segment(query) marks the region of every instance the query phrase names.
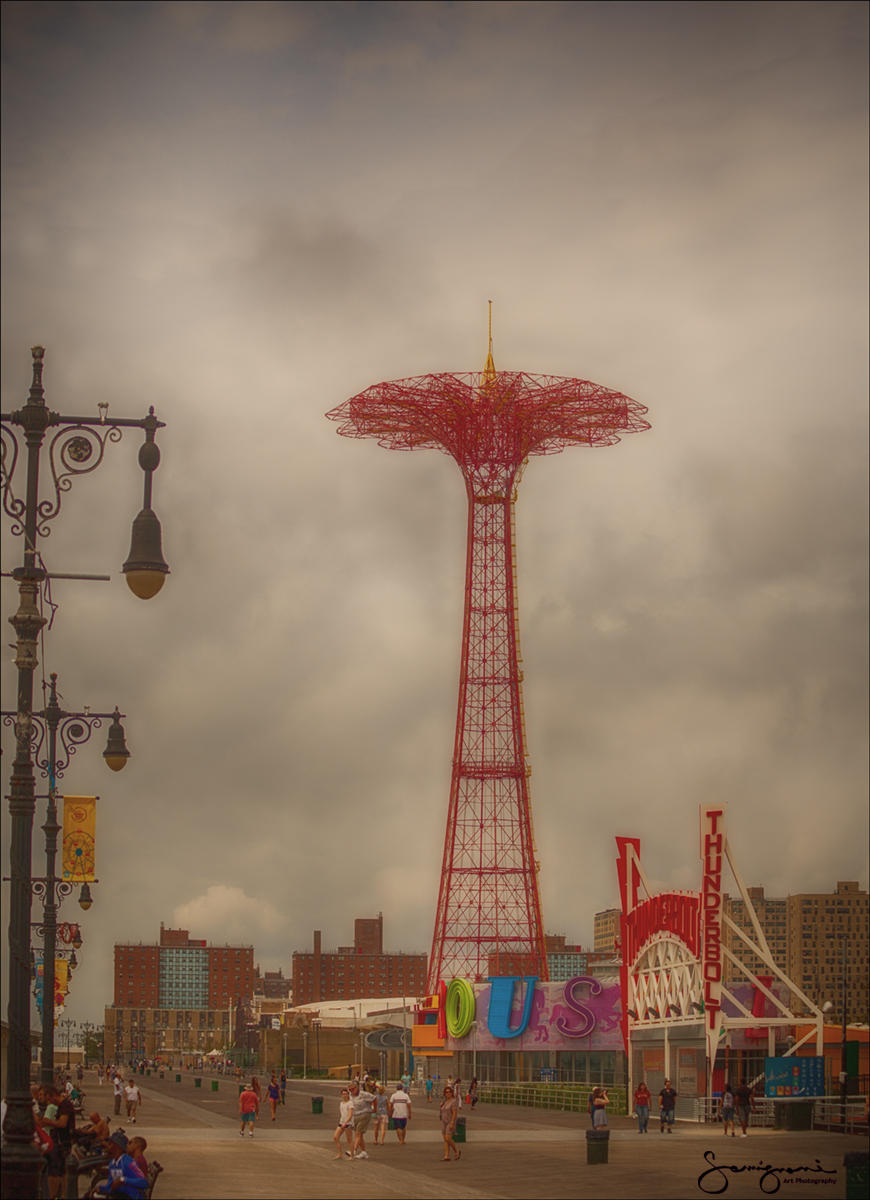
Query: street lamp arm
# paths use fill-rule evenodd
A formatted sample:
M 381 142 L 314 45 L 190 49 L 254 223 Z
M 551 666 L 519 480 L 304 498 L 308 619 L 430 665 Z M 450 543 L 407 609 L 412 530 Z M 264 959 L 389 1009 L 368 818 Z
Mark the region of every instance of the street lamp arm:
M 52 725 L 51 720 L 47 721 L 43 714 L 30 713 L 29 717 L 32 728 L 30 738 L 34 761 L 43 777 L 61 778 L 78 748 L 89 740 L 94 730 L 101 728 L 104 720 L 113 720 L 127 717 L 116 709 L 113 713 L 78 713 L 61 712 L 53 727 L 59 735 L 63 755 L 56 757 L 52 768 L 51 756 L 40 758 L 47 731 Z M 19 715 L 3 709 L 2 717 L 3 725 L 15 728 Z
M 61 424 L 110 427 L 145 428 L 165 428 L 166 424 L 153 417 L 153 406 L 148 416 L 141 418 L 110 418 L 74 416 L 66 416 L 53 412 L 48 413 L 48 426 Z M 9 413 L 0 413 L 0 420 L 12 424 L 23 424 L 23 414 L 25 410 L 17 410 Z

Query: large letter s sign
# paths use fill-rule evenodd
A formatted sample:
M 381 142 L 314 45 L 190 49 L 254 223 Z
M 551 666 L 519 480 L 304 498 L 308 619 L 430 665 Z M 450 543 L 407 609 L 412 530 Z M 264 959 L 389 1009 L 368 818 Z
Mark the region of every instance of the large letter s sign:
M 579 985 L 588 985 L 590 994 L 594 996 L 599 994 L 602 990 L 602 986 L 599 981 L 591 977 L 580 977 L 571 978 L 566 984 L 563 992 L 565 1003 L 569 1009 L 578 1014 L 581 1020 L 580 1024 L 575 1026 L 562 1018 L 558 1018 L 555 1023 L 558 1030 L 565 1037 L 582 1037 L 590 1034 L 595 1027 L 597 1020 L 595 1013 L 586 1005 L 576 997 L 575 992 Z

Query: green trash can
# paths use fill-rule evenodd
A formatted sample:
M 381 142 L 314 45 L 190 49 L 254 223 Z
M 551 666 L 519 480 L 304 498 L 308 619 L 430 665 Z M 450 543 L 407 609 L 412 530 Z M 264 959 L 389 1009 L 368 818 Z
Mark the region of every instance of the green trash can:
M 150 1077 L 151 1073 L 151 1069 L 149 1068 L 147 1069 L 146 1069 L 145 1073 L 147 1077 Z
M 239 1084 L 238 1087 L 238 1094 L 240 1095 L 245 1089 L 245 1085 L 243 1084 Z
M 177 1073 L 175 1076 L 175 1082 L 180 1084 L 181 1080 L 181 1075 Z
M 586 1131 L 587 1155 L 587 1165 L 604 1163 L 608 1163 L 609 1136 L 609 1129 L 590 1129 Z
M 393 1131 L 396 1129 L 395 1122 L 393 1117 L 388 1117 L 388 1130 Z
M 201 1076 L 194 1079 L 194 1084 L 196 1088 L 201 1088 L 202 1082 Z
M 323 1110 L 323 1096 L 312 1096 L 312 1114 L 322 1114 Z
M 462 1117 L 458 1117 L 456 1121 L 453 1137 L 454 1143 L 466 1143 L 466 1118 Z
M 867 1196 L 870 1185 L 870 1154 L 866 1151 L 852 1151 L 845 1154 L 843 1160 L 846 1171 L 846 1200 L 863 1200 Z
M 211 1088 L 212 1092 L 217 1092 L 219 1089 L 219 1080 L 211 1080 Z

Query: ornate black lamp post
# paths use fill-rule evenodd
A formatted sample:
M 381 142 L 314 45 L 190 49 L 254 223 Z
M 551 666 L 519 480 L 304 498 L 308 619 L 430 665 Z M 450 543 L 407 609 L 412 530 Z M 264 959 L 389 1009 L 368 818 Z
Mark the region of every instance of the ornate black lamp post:
M 38 539 L 46 537 L 75 476 L 90 473 L 102 462 L 107 442 L 119 442 L 124 428 L 142 428 L 146 438 L 138 454 L 145 477 L 143 507 L 134 522 L 130 552 L 123 568 L 129 586 L 137 596 L 147 599 L 159 590 L 169 569 L 162 556 L 160 524 L 151 507 L 151 481 L 160 457 L 154 434 L 163 426 L 152 410 L 142 419 L 109 418 L 107 405 L 98 405 L 98 417 L 64 416 L 47 408 L 42 383 L 44 348 L 33 347 L 33 377 L 26 404 L 16 411 L 0 413 L 2 424 L 2 487 L 4 511 L 12 518 L 12 534 L 23 535 L 23 563 L 11 573 L 18 583 L 20 607 L 9 619 L 16 633 L 17 700 L 15 722 L 16 752 L 11 774 L 9 798 L 10 832 L 8 1063 L 7 1115 L 3 1127 L 3 1195 L 11 1200 L 25 1200 L 38 1194 L 43 1158 L 32 1144 L 33 1118 L 29 1088 L 30 1052 L 30 933 L 32 832 L 35 804 L 35 788 L 33 754 L 33 682 L 39 637 L 46 622 L 38 602 L 43 581 L 50 577 L 38 549 Z M 47 434 L 57 428 L 47 444 L 54 495 L 40 501 L 40 463 Z M 13 487 L 19 453 L 19 436 L 23 441 L 25 498 L 15 497 Z
M 66 1035 L 67 1059 L 66 1068 L 68 1073 L 71 1067 L 70 1052 L 70 1047 L 72 1031 L 76 1026 L 75 1020 L 71 1018 L 65 1018 L 58 1023 L 65 1029 Z
M 107 744 L 102 757 L 113 771 L 122 770 L 130 756 L 120 719 L 122 715 L 116 707 L 113 713 L 70 713 L 62 710 L 58 701 L 56 673 L 51 673 L 48 701 L 42 714 L 31 713 L 31 742 L 34 761 L 48 781 L 46 820 L 42 828 L 45 834 L 46 873 L 44 877 L 32 877 L 32 894 L 43 902 L 43 917 L 41 922 L 30 924 L 37 938 L 42 940 L 43 963 L 42 1012 L 42 1082 L 47 1084 L 53 1081 L 54 1065 L 55 968 L 58 929 L 57 914 L 60 903 L 71 894 L 77 885 L 75 877 L 77 871 L 89 876 L 93 865 L 93 847 L 80 840 L 83 844 L 70 846 L 71 857 L 60 878 L 56 872 L 57 839 L 60 828 L 57 811 L 57 783 L 77 750 L 106 719 L 111 721 Z M 92 899 L 88 882 L 85 878 L 80 884 L 79 904 L 85 911 L 91 907 Z M 17 714 L 4 711 L 2 715 L 4 725 L 14 725 Z M 71 953 L 70 966 L 75 966 L 75 950 L 81 946 L 80 933 Z

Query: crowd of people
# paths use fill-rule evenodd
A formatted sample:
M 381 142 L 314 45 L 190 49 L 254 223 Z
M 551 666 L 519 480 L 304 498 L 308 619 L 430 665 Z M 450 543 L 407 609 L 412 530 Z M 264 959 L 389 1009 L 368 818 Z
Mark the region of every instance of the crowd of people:
M 104 1166 L 108 1177 L 94 1189 L 93 1195 L 110 1195 L 121 1200 L 137 1200 L 148 1187 L 147 1140 L 142 1137 L 128 1138 L 123 1128 L 111 1129 L 111 1117 L 96 1110 L 83 1112 L 84 1096 L 80 1086 L 82 1074 L 80 1070 L 77 1079 L 61 1078 L 53 1084 L 31 1084 L 34 1119 L 34 1144 L 44 1156 L 49 1199 L 56 1200 L 65 1194 L 65 1177 L 73 1159 L 77 1169 Z M 118 1069 L 98 1067 L 99 1083 L 105 1078 L 112 1087 L 115 1102 L 113 1115 L 120 1115 L 122 1101 L 126 1106 L 126 1117 L 133 1125 L 143 1098 L 133 1076 L 125 1081 Z
M 369 1159 L 365 1134 L 372 1128 L 374 1145 L 385 1145 L 387 1129 L 394 1129 L 399 1145 L 404 1145 L 413 1113 L 410 1075 L 405 1073 L 388 1096 L 386 1086 L 365 1075 L 362 1080 L 356 1076 L 340 1093 L 338 1120 L 333 1137 L 336 1149 L 335 1159 Z M 450 1078 L 442 1091 L 439 1113 L 444 1150 L 443 1161 L 461 1158 L 461 1151 L 455 1142 L 455 1133 L 463 1098 L 461 1080 Z M 478 1101 L 478 1082 L 474 1078 L 464 1099 L 472 1109 Z M 427 1104 L 432 1102 L 434 1082 L 429 1076 L 424 1085 Z

